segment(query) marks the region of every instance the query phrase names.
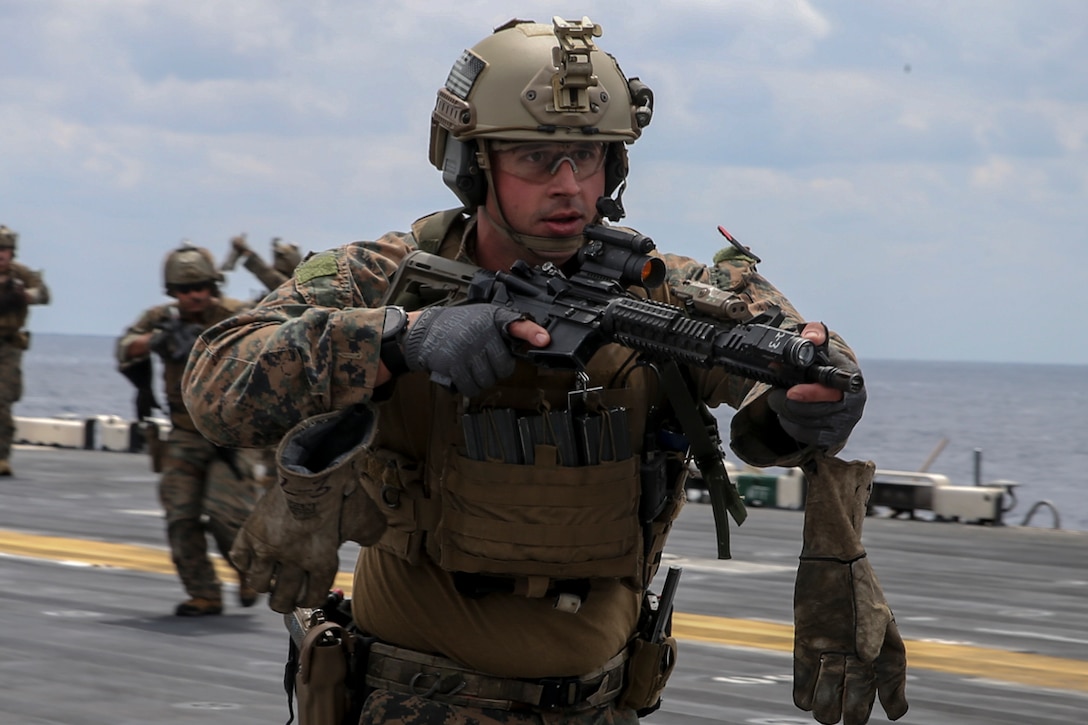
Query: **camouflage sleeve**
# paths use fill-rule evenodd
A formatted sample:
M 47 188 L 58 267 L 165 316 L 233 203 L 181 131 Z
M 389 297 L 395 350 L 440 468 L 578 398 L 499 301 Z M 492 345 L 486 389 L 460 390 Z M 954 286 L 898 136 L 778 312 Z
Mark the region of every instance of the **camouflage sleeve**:
M 251 253 L 246 255 L 243 263 L 244 267 L 256 277 L 260 282 L 266 286 L 269 291 L 274 290 L 287 280 L 287 276 L 278 271 L 268 264 L 259 256 L 255 253 Z
M 149 309 L 142 313 L 138 320 L 127 328 L 118 339 L 115 352 L 119 366 L 122 370 L 129 365 L 146 360 L 150 355 L 133 357 L 128 354 L 128 348 L 135 339 L 154 330 L 156 323 L 166 316 L 166 311 L 170 305 L 160 305 Z
M 21 265 L 18 265 L 14 267 L 16 277 L 21 281 L 27 295 L 27 303 L 31 305 L 44 305 L 50 303 L 50 293 L 48 288 L 44 281 L 43 272 L 31 269 Z
M 734 452 L 745 462 L 758 467 L 798 465 L 804 457 L 806 451 L 782 429 L 775 413 L 766 405 L 766 397 L 772 386 L 719 370 L 691 369 L 697 393 L 712 408 L 724 403 L 738 410 L 731 420 L 730 445 Z M 756 260 L 733 247 L 726 247 L 715 256 L 714 265 L 709 267 L 687 257 L 664 255 L 670 284 L 690 279 L 710 284 L 738 295 L 747 302 L 751 313 L 757 314 L 777 306 L 785 316 L 787 325 L 802 326 L 806 321 L 782 293 L 756 271 Z M 829 343 L 856 362 L 856 356 L 837 333 L 830 331 Z
M 241 447 L 261 447 L 275 444 L 293 425 L 308 417 L 368 401 L 374 392 L 385 311 L 377 306 L 402 258 L 415 247 L 409 234 L 391 233 L 374 242 L 358 242 L 311 256 L 296 268 L 293 280 L 270 293 L 261 303 L 206 330 L 193 349 L 183 380 L 184 403 L 200 431 L 217 444 Z

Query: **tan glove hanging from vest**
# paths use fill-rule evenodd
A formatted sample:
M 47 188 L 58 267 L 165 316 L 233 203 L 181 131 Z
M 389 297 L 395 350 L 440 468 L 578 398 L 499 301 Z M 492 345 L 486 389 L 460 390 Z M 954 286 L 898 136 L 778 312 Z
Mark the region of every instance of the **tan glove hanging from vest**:
M 907 713 L 908 705 L 905 696 L 906 663 L 905 648 L 889 607 L 861 543 L 861 530 L 875 470 L 873 462 L 847 461 L 819 454 L 803 466 L 808 485 L 802 551 L 795 585 L 794 702 L 802 710 L 811 711 L 818 722 L 832 725 L 842 720 L 845 725 L 867 724 L 876 696 L 892 721 Z
M 359 484 L 354 461 L 372 439 L 376 416 L 370 408 L 359 405 L 347 410 L 315 416 L 297 425 L 282 439 L 275 456 L 279 482 L 265 493 L 239 532 L 229 555 L 257 591 L 270 593 L 270 608 L 285 614 L 297 607 L 316 607 L 324 602 L 339 570 L 339 546 L 348 539 L 367 546 L 378 540 L 386 527 L 385 517 Z

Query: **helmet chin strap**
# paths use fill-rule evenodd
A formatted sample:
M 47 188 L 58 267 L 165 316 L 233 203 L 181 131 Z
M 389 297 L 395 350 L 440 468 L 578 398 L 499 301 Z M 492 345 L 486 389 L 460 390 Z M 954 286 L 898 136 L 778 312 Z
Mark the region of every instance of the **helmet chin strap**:
M 496 198 L 497 218 L 487 211 L 486 205 L 479 206 L 479 213 L 487 219 L 491 225 L 512 241 L 531 252 L 543 254 L 560 253 L 574 253 L 583 246 L 585 242 L 584 236 L 580 234 L 575 236 L 558 238 L 552 237 L 542 237 L 520 233 L 514 230 L 505 220 L 502 215 L 501 205 Z

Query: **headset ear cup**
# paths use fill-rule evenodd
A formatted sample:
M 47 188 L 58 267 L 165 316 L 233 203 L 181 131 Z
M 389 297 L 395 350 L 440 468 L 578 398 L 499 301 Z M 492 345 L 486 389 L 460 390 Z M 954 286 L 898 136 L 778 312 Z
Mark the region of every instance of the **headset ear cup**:
M 487 185 L 485 176 L 482 171 L 477 168 L 475 170 L 458 176 L 457 183 L 458 187 L 461 191 L 460 195 L 462 200 L 468 208 L 475 208 L 485 204 Z
M 625 179 L 629 171 L 627 149 L 623 142 L 611 142 L 608 146 L 608 153 L 605 165 L 605 195 L 610 196 L 620 185 Z
M 467 208 L 472 209 L 485 203 L 487 185 L 486 178 L 477 160 L 477 143 L 473 141 L 461 142 L 449 135 L 446 139 L 442 169 L 443 181 L 455 194 Z

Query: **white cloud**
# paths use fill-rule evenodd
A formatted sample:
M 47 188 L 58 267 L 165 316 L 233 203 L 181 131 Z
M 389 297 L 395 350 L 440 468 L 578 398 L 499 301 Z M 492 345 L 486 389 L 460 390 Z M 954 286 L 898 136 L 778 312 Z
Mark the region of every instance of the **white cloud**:
M 978 187 L 1001 187 L 1014 178 L 1015 171 L 1013 165 L 1008 159 L 1000 158 L 993 158 L 983 165 L 977 166 L 972 170 L 971 177 L 972 184 Z

